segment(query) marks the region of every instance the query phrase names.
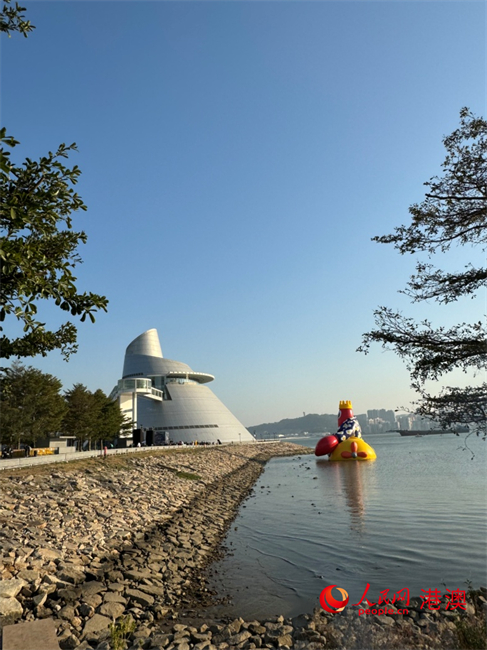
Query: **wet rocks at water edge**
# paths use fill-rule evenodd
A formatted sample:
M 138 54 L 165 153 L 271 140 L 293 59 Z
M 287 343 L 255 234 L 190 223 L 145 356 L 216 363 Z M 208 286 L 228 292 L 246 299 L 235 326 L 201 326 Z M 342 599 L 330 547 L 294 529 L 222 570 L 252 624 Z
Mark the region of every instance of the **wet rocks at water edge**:
M 460 620 L 469 624 L 480 619 L 486 604 L 485 590 L 469 600 L 465 616 L 456 612 L 422 612 L 418 603 L 412 605 L 409 616 L 393 615 L 359 617 L 353 608 L 346 608 L 341 614 L 329 615 L 321 610 L 293 619 L 252 620 L 214 620 L 205 616 L 205 606 L 214 603 L 202 577 L 205 568 L 213 560 L 242 500 L 249 494 L 266 461 L 273 456 L 305 453 L 302 447 L 284 443 L 183 450 L 120 458 L 93 460 L 76 469 L 76 463 L 50 473 L 48 468 L 0 474 L 0 487 L 3 497 L 0 509 L 0 625 L 51 618 L 56 624 L 59 644 L 63 650 L 163 648 L 167 650 L 223 650 L 227 648 L 395 648 L 453 648 Z

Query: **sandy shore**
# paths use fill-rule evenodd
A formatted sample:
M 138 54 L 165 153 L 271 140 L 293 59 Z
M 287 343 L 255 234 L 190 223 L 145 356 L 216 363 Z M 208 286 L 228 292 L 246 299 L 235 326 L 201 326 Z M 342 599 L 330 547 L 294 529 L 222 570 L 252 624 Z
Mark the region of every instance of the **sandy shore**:
M 0 509 L 0 624 L 52 617 L 57 626 L 61 649 L 113 648 L 114 635 L 131 616 L 135 628 L 127 633 L 126 647 L 161 648 L 172 650 L 277 647 L 311 648 L 334 647 L 354 648 L 391 647 L 455 648 L 458 636 L 459 612 L 422 612 L 419 602 L 412 605 L 409 617 L 395 613 L 359 619 L 350 608 L 338 615 L 326 615 L 321 609 L 295 620 L 280 618 L 265 621 L 209 620 L 205 615 L 205 607 L 214 602 L 203 581 L 204 570 L 219 552 L 220 544 L 241 503 L 271 457 L 311 453 L 309 449 L 288 443 L 275 443 L 187 449 L 86 461 L 53 467 L 19 470 L 0 475 L 2 498 Z M 469 600 L 467 616 L 475 623 L 485 607 L 485 593 L 478 593 Z

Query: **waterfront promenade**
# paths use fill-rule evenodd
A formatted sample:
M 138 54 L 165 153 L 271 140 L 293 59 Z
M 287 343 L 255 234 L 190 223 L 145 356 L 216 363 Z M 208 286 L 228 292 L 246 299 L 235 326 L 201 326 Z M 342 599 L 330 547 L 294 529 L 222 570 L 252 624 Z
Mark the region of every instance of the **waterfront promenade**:
M 70 462 L 100 457 L 108 457 L 136 453 L 178 450 L 185 449 L 206 448 L 208 447 L 203 445 L 197 446 L 187 445 L 183 446 L 177 445 L 154 446 L 148 447 L 133 447 L 86 451 L 80 452 L 62 452 L 50 455 L 20 458 L 0 458 L 0 470 L 12 469 L 56 463 Z M 267 441 L 254 441 L 240 444 L 276 444 L 276 440 L 269 440 Z M 238 443 L 222 443 L 221 447 L 231 445 Z

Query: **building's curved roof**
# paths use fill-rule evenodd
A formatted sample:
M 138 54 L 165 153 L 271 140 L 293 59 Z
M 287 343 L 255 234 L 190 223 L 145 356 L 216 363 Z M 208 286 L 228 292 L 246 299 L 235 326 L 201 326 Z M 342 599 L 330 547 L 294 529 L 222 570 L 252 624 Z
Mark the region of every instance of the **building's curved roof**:
M 163 358 L 162 351 L 158 335 L 157 330 L 154 328 L 148 330 L 134 339 L 128 346 L 125 353 L 126 357 L 132 355 L 138 355 L 151 356 L 159 358 Z
M 150 329 L 140 335 L 130 343 L 126 350 L 122 378 L 141 376 L 147 377 L 163 375 L 178 378 L 186 378 L 191 379 L 200 383 L 206 383 L 213 380 L 215 376 L 205 373 L 194 372 L 187 364 L 169 359 L 164 358 L 162 352 L 157 331 L 156 329 Z

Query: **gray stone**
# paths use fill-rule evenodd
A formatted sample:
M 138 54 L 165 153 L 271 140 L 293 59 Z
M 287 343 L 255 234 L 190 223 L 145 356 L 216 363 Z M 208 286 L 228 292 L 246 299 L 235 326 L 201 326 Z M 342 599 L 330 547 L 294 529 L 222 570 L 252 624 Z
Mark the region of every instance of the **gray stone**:
M 4 597 L 0 597 L 0 617 L 4 617 L 7 619 L 15 620 L 21 617 L 23 612 L 23 609 L 20 603 L 15 598 L 11 597 L 6 598 Z
M 111 620 L 105 616 L 96 613 L 93 617 L 88 620 L 84 627 L 83 632 L 83 638 L 87 637 L 100 632 L 109 628 Z
M 40 572 L 32 569 L 23 569 L 17 574 L 17 578 L 20 578 L 27 581 L 27 582 L 32 583 L 36 582 L 40 580 Z
M 52 610 L 48 607 L 41 605 L 36 608 L 35 613 L 37 618 L 42 619 L 48 618 L 52 616 L 53 613 Z
M 120 571 L 116 570 L 112 570 L 112 571 L 107 572 L 107 579 L 114 583 L 118 582 L 124 579 L 123 573 Z
M 85 574 L 77 568 L 66 567 L 57 572 L 57 577 L 66 582 L 77 585 L 83 583 L 85 580 Z
M 13 578 L 6 580 L 0 580 L 0 598 L 15 598 L 20 592 L 23 587 L 27 585 L 27 583 L 25 580 L 18 578 Z
M 386 626 L 391 626 L 395 625 L 395 621 L 392 617 L 385 615 L 376 615 L 372 617 L 374 621 Z
M 72 621 L 75 616 L 75 608 L 72 606 L 65 606 L 60 610 L 59 614 L 60 618 L 70 621 Z
M 127 601 L 120 593 L 112 592 L 107 592 L 104 596 L 104 603 L 113 602 L 121 603 L 125 605 Z
M 80 592 L 79 588 L 74 587 L 70 589 L 62 588 L 64 589 L 59 589 L 57 593 L 58 597 L 66 601 L 66 602 L 70 602 L 78 600 L 80 596 Z
M 81 616 L 86 617 L 91 617 L 93 616 L 95 612 L 94 608 L 90 605 L 84 603 L 80 605 L 78 609 Z
M 239 618 L 235 619 L 230 623 L 226 626 L 231 635 L 239 633 L 241 629 L 243 623 L 243 619 Z
M 33 597 L 33 602 L 36 607 L 38 606 L 42 606 L 45 604 L 48 594 L 47 592 L 41 592 Z
M 250 638 L 252 636 L 250 632 L 246 630 L 241 632 L 240 632 L 229 637 L 227 641 L 231 646 L 236 646 Z
M 76 636 L 71 633 L 69 633 L 60 638 L 59 639 L 59 644 L 62 650 L 73 650 L 79 646 L 79 640 Z
M 293 644 L 293 640 L 291 635 L 289 634 L 283 634 L 285 635 L 278 636 L 276 640 L 277 647 L 288 647 L 290 648 Z
M 151 585 L 138 584 L 138 589 L 144 592 L 145 593 L 150 594 L 154 596 L 164 596 L 166 590 L 162 587 Z
M 188 642 L 186 640 L 182 639 L 178 640 L 180 641 L 173 641 L 174 646 L 178 648 L 178 650 L 190 650 L 190 646 Z
M 84 583 L 80 588 L 81 597 L 83 598 L 106 591 L 106 587 L 103 583 L 95 581 Z
M 151 637 L 151 647 L 156 648 L 165 647 L 172 641 L 173 635 L 171 634 L 156 634 Z
M 101 595 L 99 594 L 94 594 L 94 595 L 83 598 L 83 602 L 92 607 L 95 609 L 102 603 L 103 599 Z
M 152 572 L 148 569 L 142 569 L 138 570 L 129 570 L 124 572 L 124 578 L 132 580 L 139 582 L 145 578 L 149 578 L 152 576 Z
M 154 602 L 154 598 L 148 594 L 146 594 L 138 590 L 132 589 L 127 589 L 126 594 L 130 599 L 144 607 L 150 607 Z
M 59 645 L 56 636 L 56 626 L 53 619 L 46 619 L 38 621 L 25 622 L 9 626 L 3 627 L 3 650 L 59 650 Z
M 39 548 L 36 553 L 37 555 L 46 560 L 53 560 L 61 558 L 62 554 L 61 552 L 54 549 L 43 548 Z
M 121 603 L 117 602 L 108 602 L 101 605 L 99 612 L 103 615 L 108 617 L 112 619 L 116 619 L 123 615 L 125 611 L 125 605 Z

